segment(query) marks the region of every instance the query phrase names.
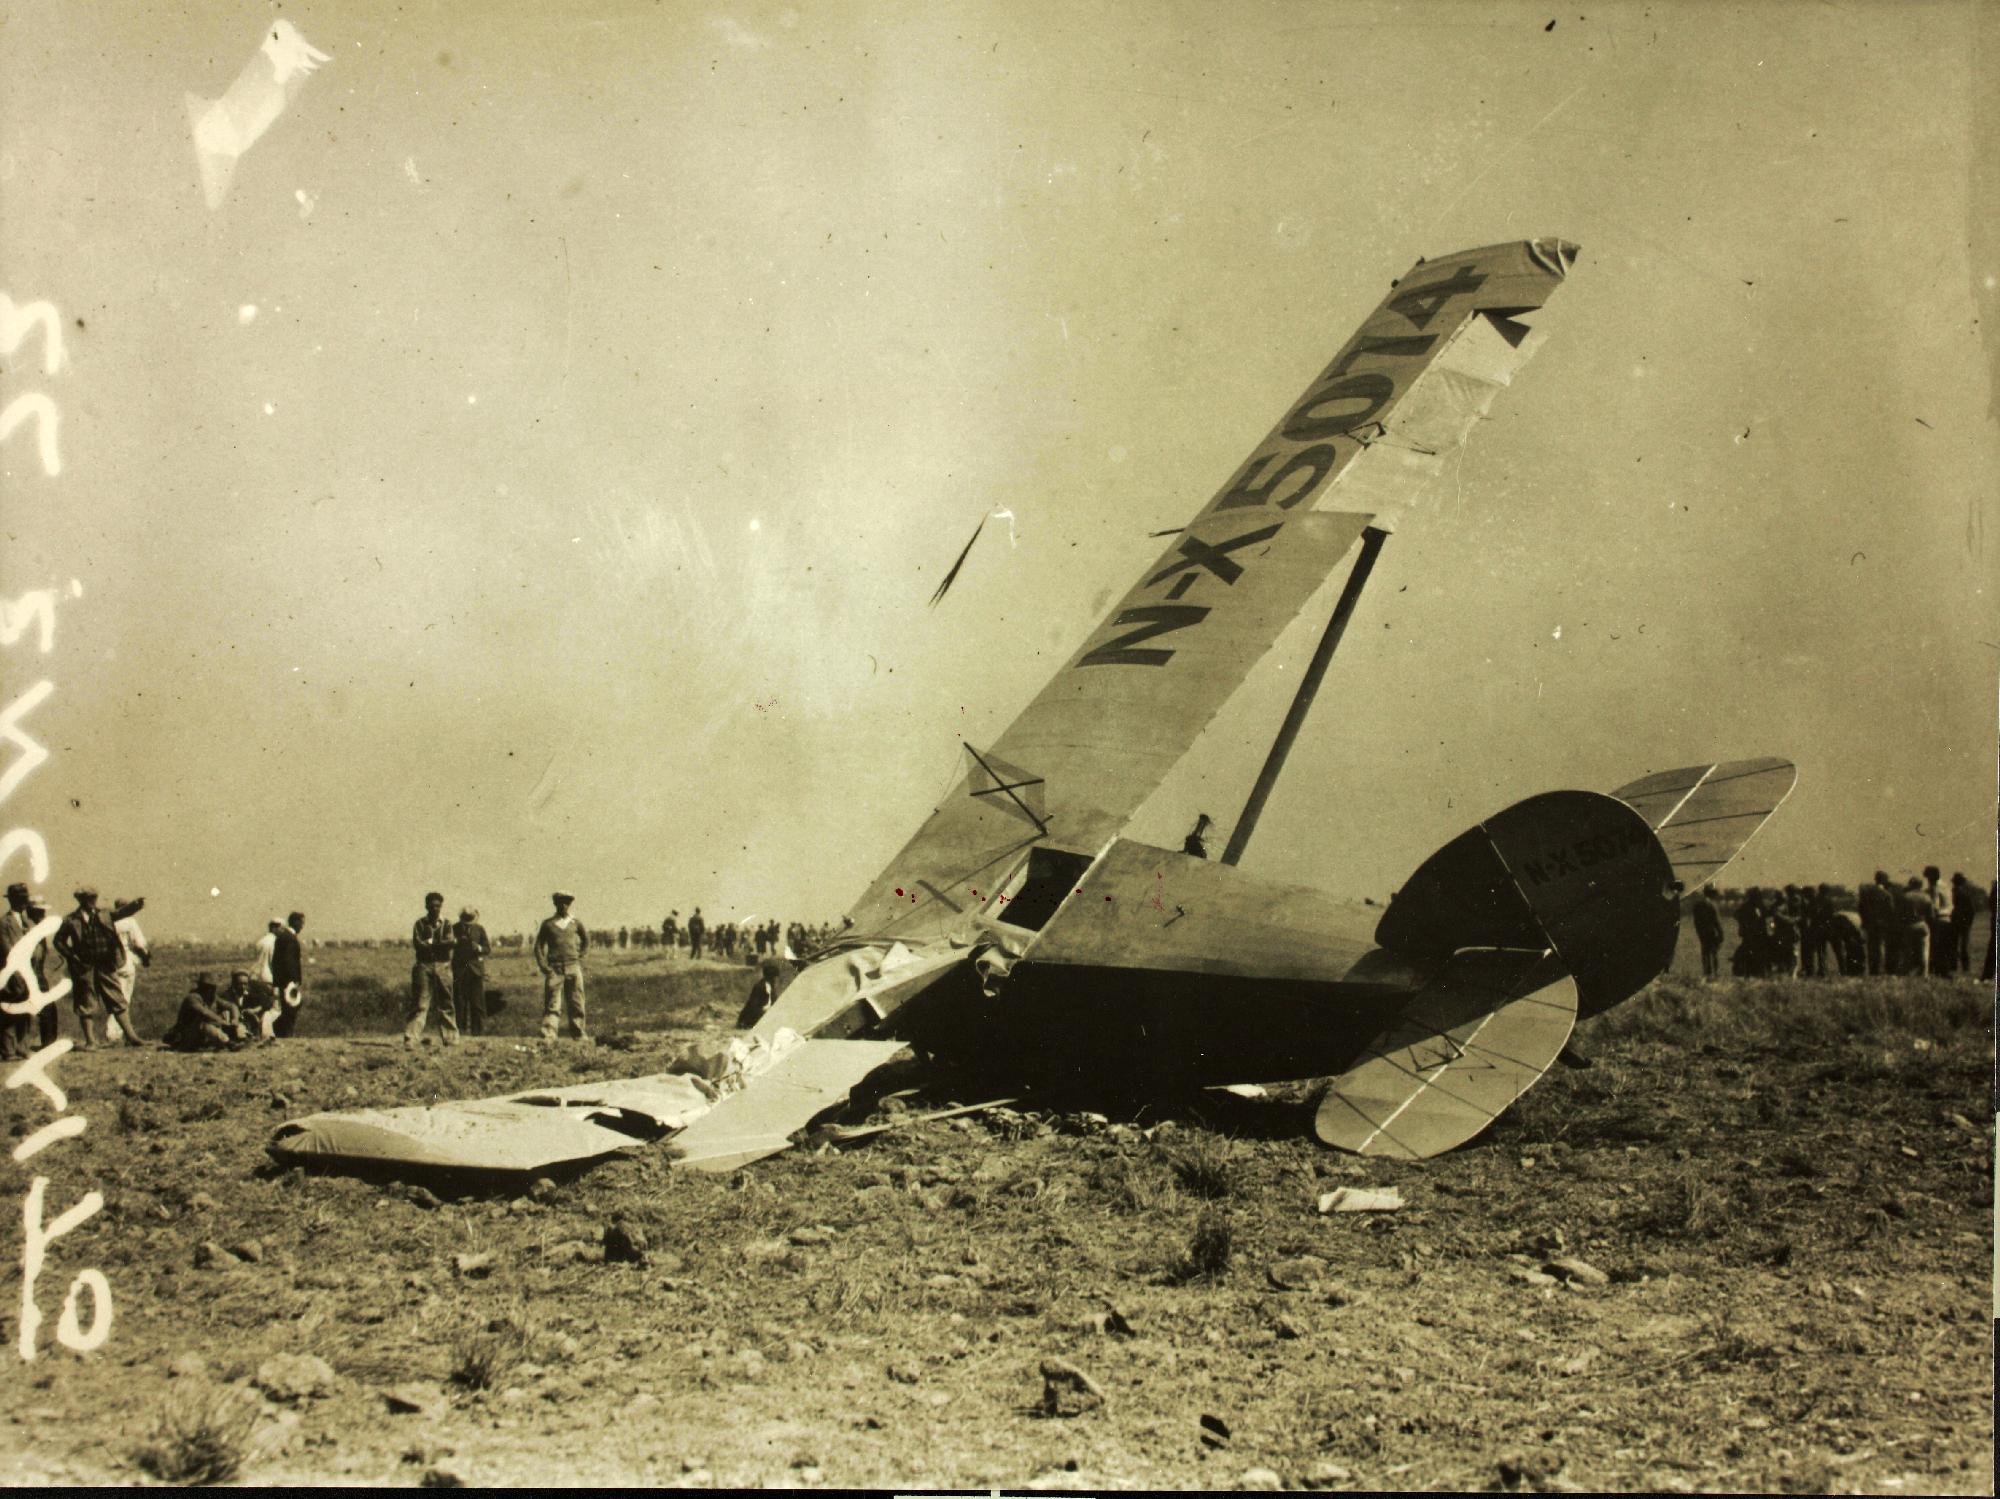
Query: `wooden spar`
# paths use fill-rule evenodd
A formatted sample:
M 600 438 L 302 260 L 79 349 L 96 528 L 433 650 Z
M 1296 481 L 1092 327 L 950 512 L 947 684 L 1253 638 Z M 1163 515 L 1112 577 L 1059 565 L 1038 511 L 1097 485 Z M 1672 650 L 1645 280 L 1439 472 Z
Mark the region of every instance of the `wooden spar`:
M 1356 605 L 1387 532 L 1369 526 L 1361 532 L 1361 550 L 1261 770 L 1219 862 L 1230 865 L 1238 864 L 1274 787 Z

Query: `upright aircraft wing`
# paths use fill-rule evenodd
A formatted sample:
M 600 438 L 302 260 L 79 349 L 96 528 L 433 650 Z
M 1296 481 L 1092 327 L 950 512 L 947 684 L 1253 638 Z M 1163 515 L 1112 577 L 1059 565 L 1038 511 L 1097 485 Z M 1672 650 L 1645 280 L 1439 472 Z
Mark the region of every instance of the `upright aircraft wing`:
M 1417 263 L 1225 485 L 1145 571 L 991 749 L 968 749 L 965 775 L 849 913 L 860 934 L 916 941 L 940 935 L 989 897 L 1025 849 L 1039 843 L 1092 856 L 1128 821 L 1370 527 L 1384 531 L 1438 471 L 1538 342 L 1522 318 L 1543 305 L 1575 260 L 1576 246 L 1550 239 L 1496 245 Z

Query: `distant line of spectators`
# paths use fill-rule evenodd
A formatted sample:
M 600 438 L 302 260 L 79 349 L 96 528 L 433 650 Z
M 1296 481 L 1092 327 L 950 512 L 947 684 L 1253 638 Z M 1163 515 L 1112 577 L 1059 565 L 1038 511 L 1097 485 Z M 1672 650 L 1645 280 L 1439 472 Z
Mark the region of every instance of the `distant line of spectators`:
M 1747 890 L 1733 912 L 1739 942 L 1730 959 L 1732 973 L 1741 978 L 1878 974 L 1945 977 L 1972 973 L 1972 931 L 1980 912 L 1992 909 L 1998 890 L 1983 892 L 1960 872 L 1946 885 L 1936 865 L 1898 884 L 1880 870 L 1852 899 L 1830 884 Z M 1689 912 L 1701 949 L 1704 978 L 1718 978 L 1725 935 L 1722 913 L 1713 895 L 1704 889 L 1689 900 Z M 1994 976 L 1994 948 L 1990 927 L 1982 977 Z

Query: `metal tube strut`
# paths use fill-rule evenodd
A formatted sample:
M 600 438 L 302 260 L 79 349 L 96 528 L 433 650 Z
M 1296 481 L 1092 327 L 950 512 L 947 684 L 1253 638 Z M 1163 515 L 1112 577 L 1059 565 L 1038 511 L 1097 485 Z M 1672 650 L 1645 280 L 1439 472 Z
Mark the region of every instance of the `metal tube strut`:
M 1238 864 L 1306 717 L 1367 580 L 1387 532 L 1369 526 L 1362 531 L 1360 551 L 1333 612 L 1229 840 L 1220 862 L 1229 865 Z

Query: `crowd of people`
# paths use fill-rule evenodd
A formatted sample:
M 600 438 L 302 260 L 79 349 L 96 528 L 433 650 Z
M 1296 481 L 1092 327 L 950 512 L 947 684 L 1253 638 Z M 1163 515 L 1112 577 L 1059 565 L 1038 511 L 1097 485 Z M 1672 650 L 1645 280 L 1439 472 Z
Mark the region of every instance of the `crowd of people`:
M 498 996 L 485 989 L 485 959 L 494 946 L 473 907 L 462 908 L 456 924 L 444 921 L 444 895 L 431 891 L 411 934 L 414 962 L 403 1039 L 408 1048 L 418 1045 L 434 1019 L 441 1044 L 454 1044 L 462 1034 L 482 1034 L 486 1018 L 498 1009 Z M 709 925 L 699 906 L 683 921 L 676 907 L 657 930 L 620 926 L 602 939 L 619 949 L 661 947 L 691 959 L 760 963 L 765 1005 L 775 998 L 781 959 L 802 960 L 828 940 L 832 929 L 795 922 L 785 927 L 777 919 Z M 543 980 L 542 1039 L 588 1040 L 585 968 L 592 940 L 586 926 L 570 910 L 576 899 L 571 891 L 552 891 L 553 914 L 543 920 L 528 946 Z
M 1738 977 L 1814 977 L 1877 975 L 1948 977 L 1973 974 L 1972 934 L 1980 913 L 1993 910 L 2000 886 L 1983 891 L 1960 871 L 1947 883 L 1936 865 L 1898 882 L 1881 870 L 1852 894 L 1828 884 L 1747 890 L 1732 912 L 1739 944 L 1730 956 L 1731 972 Z M 1725 928 L 1721 907 L 1712 893 L 1704 889 L 1689 900 L 1688 909 L 1701 951 L 1704 978 L 1720 977 Z M 1994 943 L 1990 924 L 1980 977 L 1994 978 Z
M 1729 968 L 1738 977 L 1898 975 L 1944 977 L 1973 974 L 1972 934 L 1980 914 L 1993 910 L 2000 886 L 1983 891 L 1961 872 L 1947 880 L 1934 865 L 1899 882 L 1880 870 L 1854 893 L 1827 884 L 1748 890 L 1735 899 L 1732 915 L 1738 939 Z M 139 973 L 153 958 L 137 919 L 144 899 L 114 900 L 106 910 L 93 886 L 74 891 L 75 908 L 10 971 L 0 998 L 21 1008 L 0 1014 L 0 1060 L 21 1059 L 60 1035 L 59 1009 L 53 1001 L 30 1007 L 30 993 L 47 993 L 55 961 L 62 964 L 81 1036 L 77 1049 L 145 1044 L 131 1014 Z M 295 1035 L 305 998 L 302 912 L 270 920 L 246 967 L 232 971 L 225 986 L 198 974 L 162 1042 L 170 1048 L 192 1051 L 239 1048 Z M 447 922 L 443 894 L 432 891 L 410 933 L 413 961 L 402 1039 L 416 1046 L 434 1019 L 444 1044 L 482 1032 L 503 1001 L 486 983 L 486 959 L 496 946 L 472 905 Z M 621 926 L 603 940 L 618 948 L 662 948 L 695 961 L 747 962 L 761 971 L 737 1024 L 750 1025 L 778 998 L 786 961 L 805 962 L 838 934 L 836 928 L 766 919 L 709 923 L 698 906 L 685 920 L 673 909 L 657 928 Z M 499 947 L 529 947 L 543 981 L 542 1037 L 587 1039 L 585 965 L 592 938 L 570 909 L 576 897 L 560 889 L 533 937 L 501 938 Z M 1726 928 L 1718 893 L 1703 889 L 1687 901 L 1706 979 L 1721 977 Z M 0 952 L 10 953 L 48 919 L 47 900 L 23 882 L 6 888 L 7 908 L 0 916 Z M 1981 978 L 1995 977 L 1994 935 L 1989 922 Z
M 726 922 L 710 926 L 698 906 L 684 922 L 676 908 L 663 920 L 657 935 L 657 944 L 673 951 L 685 950 L 691 959 L 716 958 L 733 962 L 740 956 L 747 962 L 759 962 L 767 957 L 800 960 L 827 943 L 837 929 L 826 925 L 810 926 L 800 922 L 782 923 L 776 918 Z M 647 932 L 645 945 L 654 945 L 654 934 Z M 624 945 L 624 929 L 620 928 L 620 946 Z

